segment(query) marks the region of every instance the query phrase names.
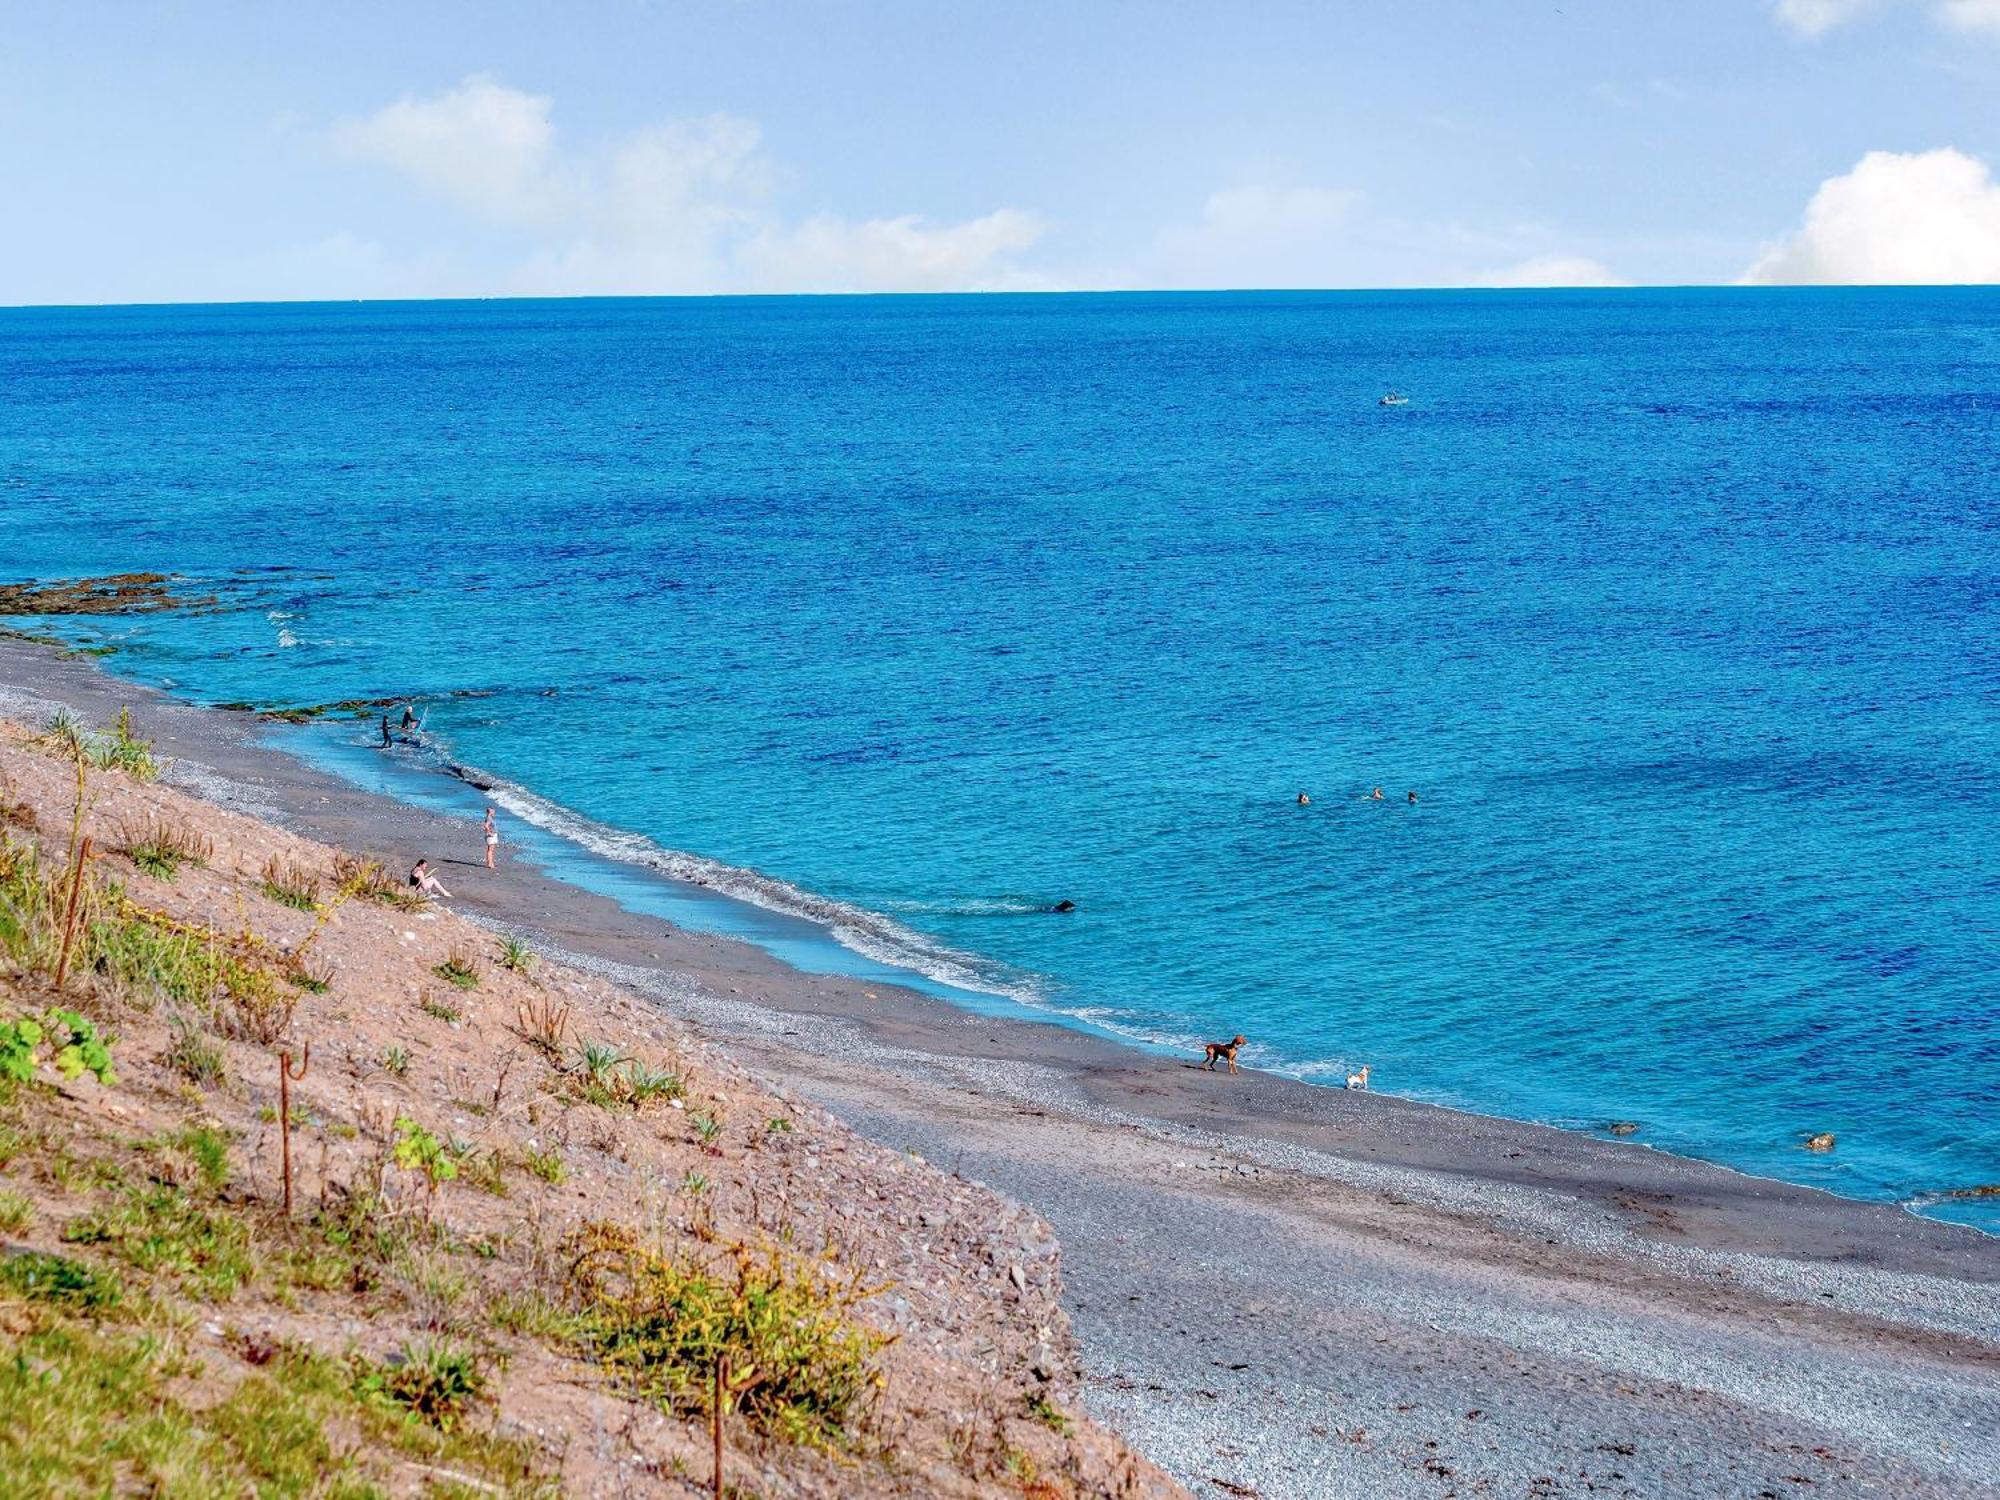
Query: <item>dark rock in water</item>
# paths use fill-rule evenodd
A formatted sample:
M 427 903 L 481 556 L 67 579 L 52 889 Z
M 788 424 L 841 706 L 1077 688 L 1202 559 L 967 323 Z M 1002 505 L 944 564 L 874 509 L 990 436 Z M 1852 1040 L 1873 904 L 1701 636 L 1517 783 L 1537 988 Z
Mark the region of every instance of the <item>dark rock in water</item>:
M 1627 1136 L 1637 1133 L 1640 1127 L 1636 1122 L 1626 1121 L 1614 1121 L 1607 1125 L 1606 1129 L 1612 1134 L 1618 1136 Z
M 1991 1197 L 2000 1197 L 2000 1183 L 1948 1190 L 1938 1196 L 1947 1199 L 1971 1199 Z

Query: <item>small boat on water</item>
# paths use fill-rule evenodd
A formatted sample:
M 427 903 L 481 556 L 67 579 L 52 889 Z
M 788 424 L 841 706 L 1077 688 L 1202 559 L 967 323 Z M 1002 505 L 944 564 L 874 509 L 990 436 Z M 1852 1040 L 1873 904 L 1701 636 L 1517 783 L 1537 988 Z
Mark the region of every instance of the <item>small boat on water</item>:
M 1393 390 L 1380 397 L 1378 404 L 1382 406 L 1398 406 L 1407 405 L 1409 398 L 1398 392 Z

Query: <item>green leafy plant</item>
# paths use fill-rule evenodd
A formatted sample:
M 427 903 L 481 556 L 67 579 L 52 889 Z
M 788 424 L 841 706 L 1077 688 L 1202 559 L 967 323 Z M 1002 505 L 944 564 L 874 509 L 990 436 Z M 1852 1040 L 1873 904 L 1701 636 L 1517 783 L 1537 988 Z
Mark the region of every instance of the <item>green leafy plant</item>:
M 536 957 L 525 941 L 514 937 L 502 937 L 499 941 L 499 962 L 505 969 L 525 975 L 532 970 Z
M 75 1079 L 87 1071 L 105 1086 L 117 1081 L 107 1040 L 93 1022 L 72 1010 L 50 1007 L 39 1019 L 23 1016 L 0 1027 L 0 1076 L 24 1082 L 32 1079 L 45 1047 L 53 1049 L 49 1060 L 64 1078 Z
M 561 1157 L 554 1151 L 537 1151 L 528 1151 L 524 1156 L 523 1164 L 532 1175 L 552 1184 L 560 1184 L 566 1176 L 566 1167 Z
M 426 1180 L 428 1193 L 433 1197 L 441 1183 L 457 1178 L 460 1172 L 457 1160 L 443 1141 L 408 1116 L 399 1116 L 395 1122 L 396 1139 L 393 1148 L 393 1161 L 400 1168 L 421 1173 Z
M 459 1022 L 462 1014 L 460 1010 L 449 1002 L 433 996 L 427 996 L 421 1003 L 420 1008 L 426 1013 L 438 1019 L 451 1023 Z
M 398 1077 L 404 1076 L 407 1072 L 410 1061 L 410 1055 L 407 1049 L 400 1045 L 392 1045 L 386 1051 L 383 1058 L 383 1066 L 385 1070 Z

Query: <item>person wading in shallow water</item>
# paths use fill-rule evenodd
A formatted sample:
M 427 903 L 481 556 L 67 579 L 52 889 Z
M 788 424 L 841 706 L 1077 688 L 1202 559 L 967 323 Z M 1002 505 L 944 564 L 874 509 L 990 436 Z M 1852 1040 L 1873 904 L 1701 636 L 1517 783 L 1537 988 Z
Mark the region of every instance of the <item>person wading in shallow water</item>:
M 486 867 L 490 870 L 494 869 L 497 845 L 499 841 L 497 831 L 494 808 L 490 805 L 485 808 L 484 829 Z

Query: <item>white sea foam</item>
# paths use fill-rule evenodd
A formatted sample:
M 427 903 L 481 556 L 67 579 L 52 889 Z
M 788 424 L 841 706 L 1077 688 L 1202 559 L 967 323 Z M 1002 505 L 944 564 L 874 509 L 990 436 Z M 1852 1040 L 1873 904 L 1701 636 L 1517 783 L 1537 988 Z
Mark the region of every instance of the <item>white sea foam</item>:
M 914 931 L 891 917 L 806 890 L 783 880 L 684 851 L 668 848 L 642 835 L 602 824 L 514 783 L 460 763 L 444 761 L 445 770 L 481 788 L 494 804 L 530 824 L 606 858 L 645 868 L 775 913 L 807 921 L 825 930 L 837 943 L 871 960 L 913 972 L 957 989 L 993 995 L 1036 1009 L 1051 1009 L 1031 979 L 1002 973 L 994 965 Z

